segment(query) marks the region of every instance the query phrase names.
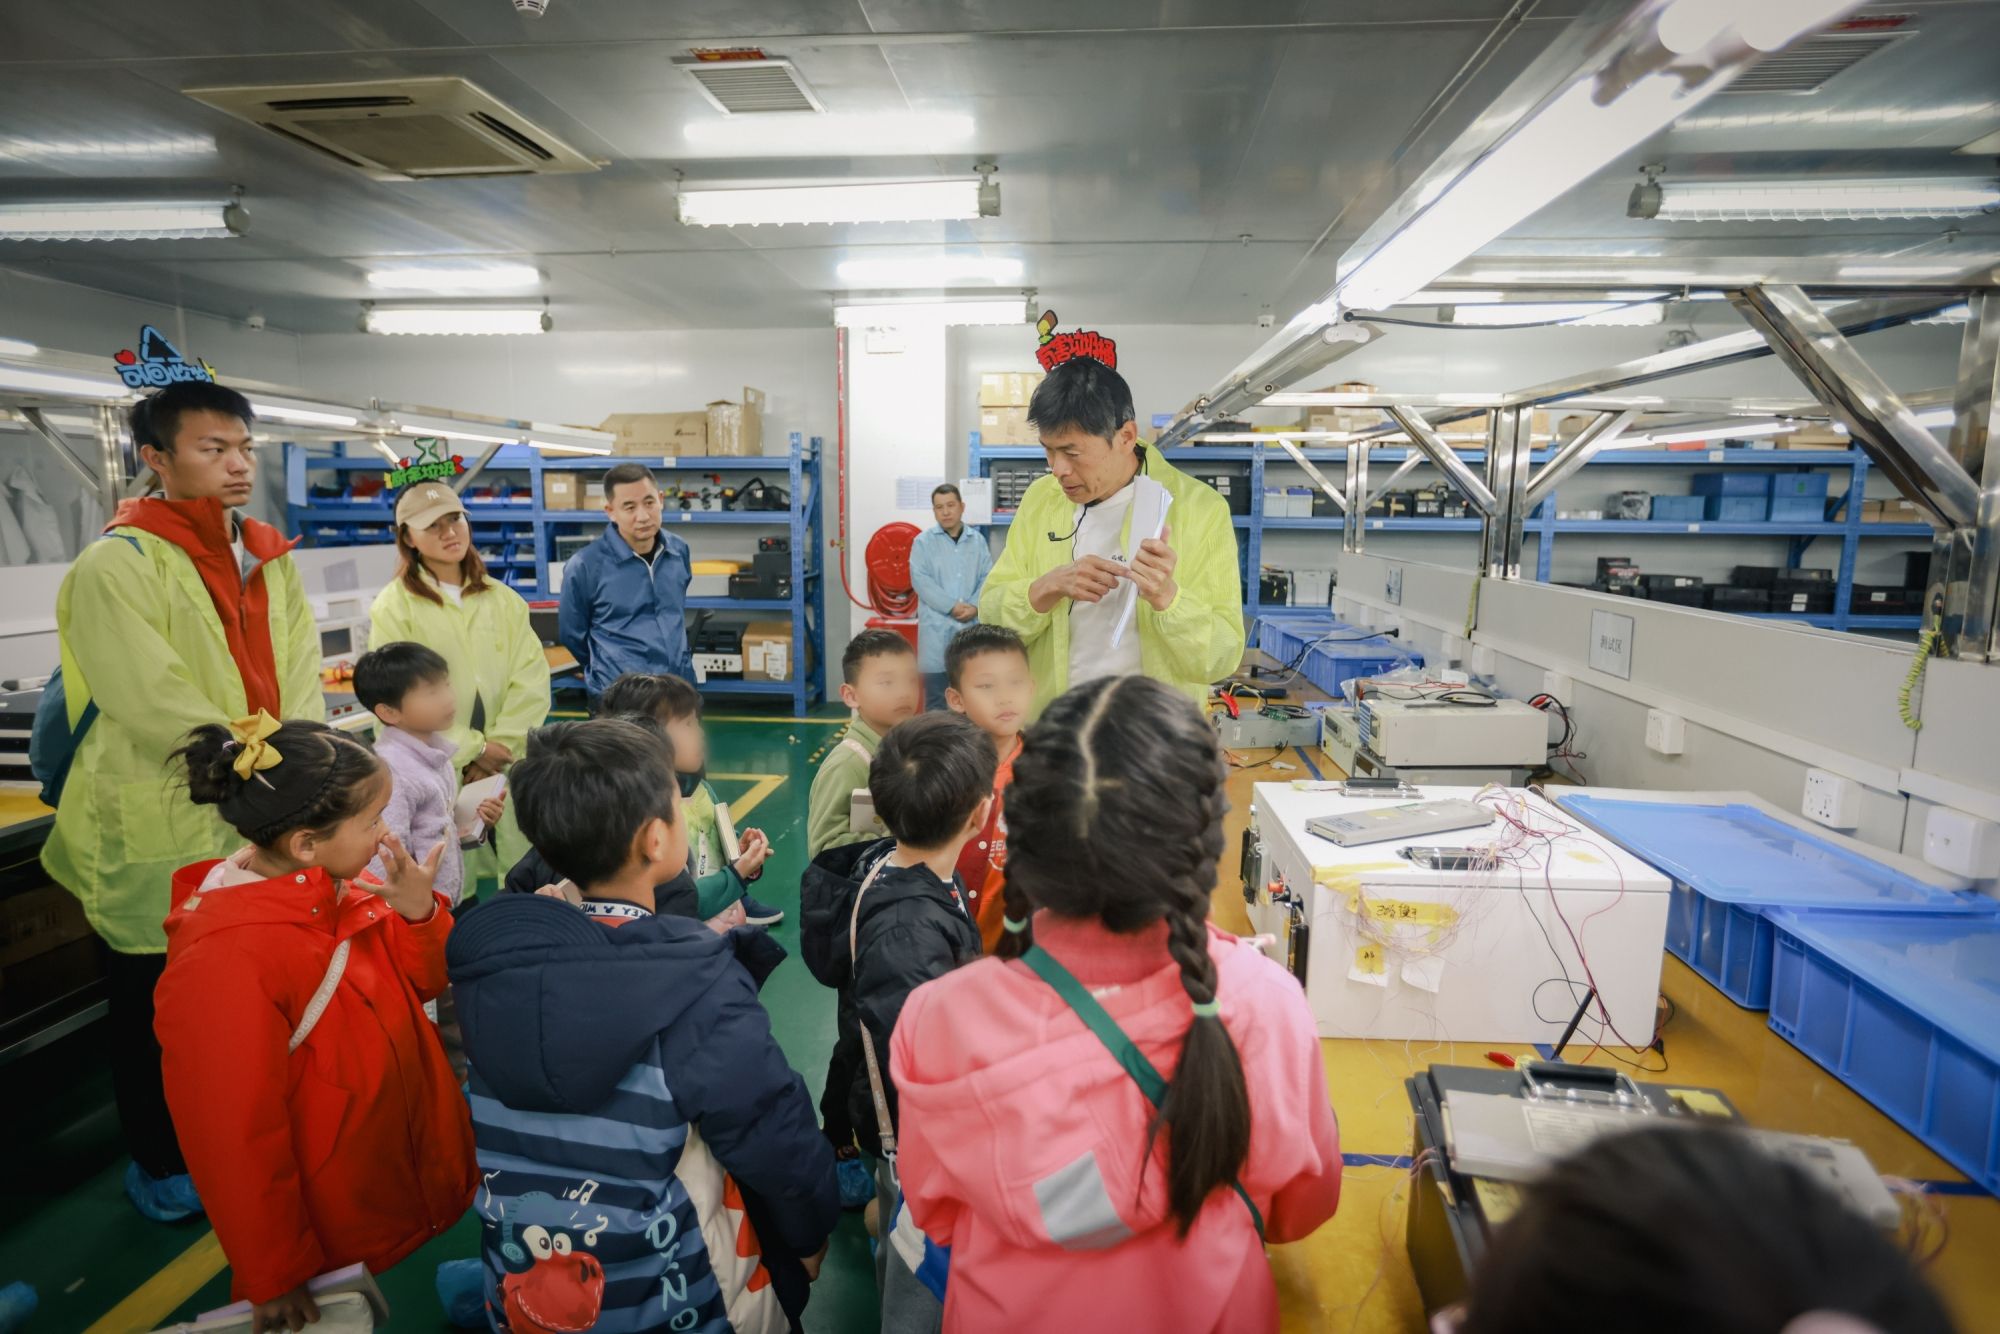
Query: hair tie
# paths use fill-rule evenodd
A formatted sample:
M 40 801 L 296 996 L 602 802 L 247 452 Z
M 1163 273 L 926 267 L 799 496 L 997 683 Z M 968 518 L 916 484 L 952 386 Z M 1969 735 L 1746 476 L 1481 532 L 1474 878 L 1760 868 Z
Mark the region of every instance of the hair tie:
M 1198 1018 L 1219 1018 L 1219 1004 L 1217 1000 L 1212 999 L 1205 1002 L 1192 1002 L 1192 1013 Z
M 259 771 L 270 769 L 282 762 L 282 755 L 266 740 L 280 730 L 281 723 L 260 707 L 255 715 L 234 720 L 229 726 L 237 744 L 233 765 L 234 771 L 240 779 L 248 781 Z
M 1030 922 L 1026 919 L 1019 919 L 1003 915 L 1003 926 L 1006 932 L 1013 934 L 1020 934 L 1027 930 Z

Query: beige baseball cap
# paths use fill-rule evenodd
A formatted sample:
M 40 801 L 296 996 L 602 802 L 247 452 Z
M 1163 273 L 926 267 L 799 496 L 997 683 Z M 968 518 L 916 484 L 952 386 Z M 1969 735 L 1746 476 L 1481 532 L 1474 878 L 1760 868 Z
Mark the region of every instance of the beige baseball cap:
M 424 530 L 449 513 L 465 513 L 464 507 L 457 493 L 449 486 L 435 482 L 427 482 L 406 489 L 396 503 L 395 518 L 398 525 L 406 525 L 413 531 Z

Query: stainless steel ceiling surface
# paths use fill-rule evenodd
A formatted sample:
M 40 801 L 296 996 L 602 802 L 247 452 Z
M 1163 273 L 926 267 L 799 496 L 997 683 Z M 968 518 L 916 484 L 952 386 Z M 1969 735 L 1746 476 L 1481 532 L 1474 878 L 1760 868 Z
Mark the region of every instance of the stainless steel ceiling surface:
M 172 6 L 115 0 L 89 6 L 0 4 L 0 199 L 204 195 L 240 184 L 252 221 L 248 236 L 215 241 L 0 243 L 0 264 L 108 290 L 310 333 L 354 328 L 370 267 L 409 257 L 490 257 L 535 263 L 559 329 L 804 327 L 828 323 L 841 260 L 972 252 L 1017 258 L 1044 302 L 1110 323 L 1250 323 L 1269 304 L 1281 319 L 1324 286 L 1332 261 L 1368 220 L 1350 210 L 1421 135 L 1462 127 L 1563 30 L 1585 0 L 881 0 L 553 0 L 544 19 L 522 18 L 506 0 L 187 0 Z M 1642 163 L 1663 163 L 1671 180 L 1786 173 L 1966 174 L 1994 167 L 1951 151 L 2000 127 L 2000 3 L 1913 1 L 1912 34 L 1807 95 L 1725 96 L 1529 220 L 1461 270 L 1736 262 L 1762 273 L 1774 258 L 1824 270 L 1836 255 L 2000 254 L 2000 218 L 1923 222 L 1813 224 L 1667 223 L 1626 218 L 1624 203 Z M 479 180 L 376 181 L 184 96 L 194 86 L 392 79 L 457 74 L 603 165 L 598 172 Z M 686 126 L 723 118 L 672 61 L 695 45 L 756 45 L 790 60 L 828 111 L 972 116 L 974 137 L 949 155 L 901 156 L 858 142 L 842 157 L 731 157 L 688 141 Z M 675 221 L 675 184 L 967 174 L 978 157 L 998 162 L 1003 213 L 974 223 L 693 229 Z

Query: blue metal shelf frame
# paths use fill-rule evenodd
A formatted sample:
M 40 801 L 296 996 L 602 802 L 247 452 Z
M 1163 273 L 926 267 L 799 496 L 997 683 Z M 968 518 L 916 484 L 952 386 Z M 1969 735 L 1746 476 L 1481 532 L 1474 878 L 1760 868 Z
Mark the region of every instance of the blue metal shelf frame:
M 787 599 L 688 598 L 689 611 L 763 612 L 791 618 L 797 663 L 790 682 L 713 681 L 703 684 L 703 693 L 720 696 L 785 696 L 798 717 L 826 698 L 821 439 L 792 432 L 786 455 L 742 458 L 630 458 L 614 456 L 552 457 L 525 446 L 503 446 L 488 464 L 488 471 L 527 474 L 530 498 L 522 503 L 470 502 L 466 507 L 477 545 L 502 554 L 489 563 L 508 585 L 532 600 L 552 600 L 549 577 L 556 528 L 597 527 L 604 521 L 592 511 L 546 509 L 545 476 L 552 472 L 598 472 L 622 462 L 641 462 L 657 473 L 783 472 L 793 502 L 787 511 L 666 512 L 666 523 L 676 527 L 721 526 L 785 530 L 790 538 L 793 594 Z M 346 443 L 334 444 L 334 454 L 318 454 L 288 441 L 284 447 L 288 527 L 319 545 L 354 545 L 388 538 L 318 537 L 324 527 L 388 528 L 394 509 L 387 501 L 314 500 L 308 492 L 308 474 L 385 472 L 393 465 L 375 453 L 351 453 Z
M 1836 630 L 1902 631 L 1920 629 L 1920 617 L 1869 615 L 1855 611 L 1851 599 L 1860 541 L 1871 538 L 1930 539 L 1933 531 L 1928 524 L 1864 524 L 1854 499 L 1864 499 L 1870 463 L 1860 449 L 1801 451 L 1713 448 L 1704 450 L 1616 450 L 1597 455 L 1588 466 L 1749 467 L 1788 472 L 1824 468 L 1849 469 L 1847 494 L 1830 501 L 1828 518 L 1818 523 L 1722 522 L 1673 523 L 1648 520 L 1557 520 L 1557 494 L 1552 492 L 1524 527 L 1536 537 L 1536 580 L 1550 581 L 1555 538 L 1562 533 L 1581 534 L 1750 536 L 1791 539 L 1786 564 L 1795 568 L 1814 539 L 1833 536 L 1842 542 L 1832 614 L 1762 614 L 1763 619 L 1798 621 Z M 1251 515 L 1235 517 L 1235 525 L 1247 534 L 1240 544 L 1247 615 L 1261 615 L 1260 580 L 1266 531 L 1344 531 L 1344 517 L 1265 517 L 1263 506 L 1267 463 L 1288 464 L 1291 456 L 1276 446 L 1256 444 L 1166 448 L 1161 454 L 1172 463 L 1249 462 Z M 1483 525 L 1478 518 L 1362 518 L 1365 532 L 1478 533 Z M 970 432 L 968 474 L 987 477 L 993 460 L 1042 460 L 1045 452 L 1036 446 L 984 446 L 977 431 Z M 1345 462 L 1346 448 L 1303 448 L 1304 456 L 1315 462 Z M 1409 456 L 1406 449 L 1371 448 L 1368 462 L 1393 464 Z M 1485 450 L 1467 450 L 1459 454 L 1471 466 L 1484 464 Z M 990 526 L 1005 529 L 1013 515 L 999 514 Z M 1541 465 L 1551 456 L 1549 451 L 1535 451 L 1532 461 Z

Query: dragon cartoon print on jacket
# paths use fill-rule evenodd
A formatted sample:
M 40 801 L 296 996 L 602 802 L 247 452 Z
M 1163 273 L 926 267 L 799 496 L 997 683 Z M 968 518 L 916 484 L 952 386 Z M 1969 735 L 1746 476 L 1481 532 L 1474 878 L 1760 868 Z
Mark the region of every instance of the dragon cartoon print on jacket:
M 576 1210 L 542 1192 L 529 1192 L 502 1209 L 499 1254 L 506 1270 L 498 1285 L 509 1329 L 516 1334 L 581 1334 L 596 1325 L 604 1299 L 605 1275 L 600 1261 L 580 1248 L 595 1243 L 594 1231 L 575 1228 Z

